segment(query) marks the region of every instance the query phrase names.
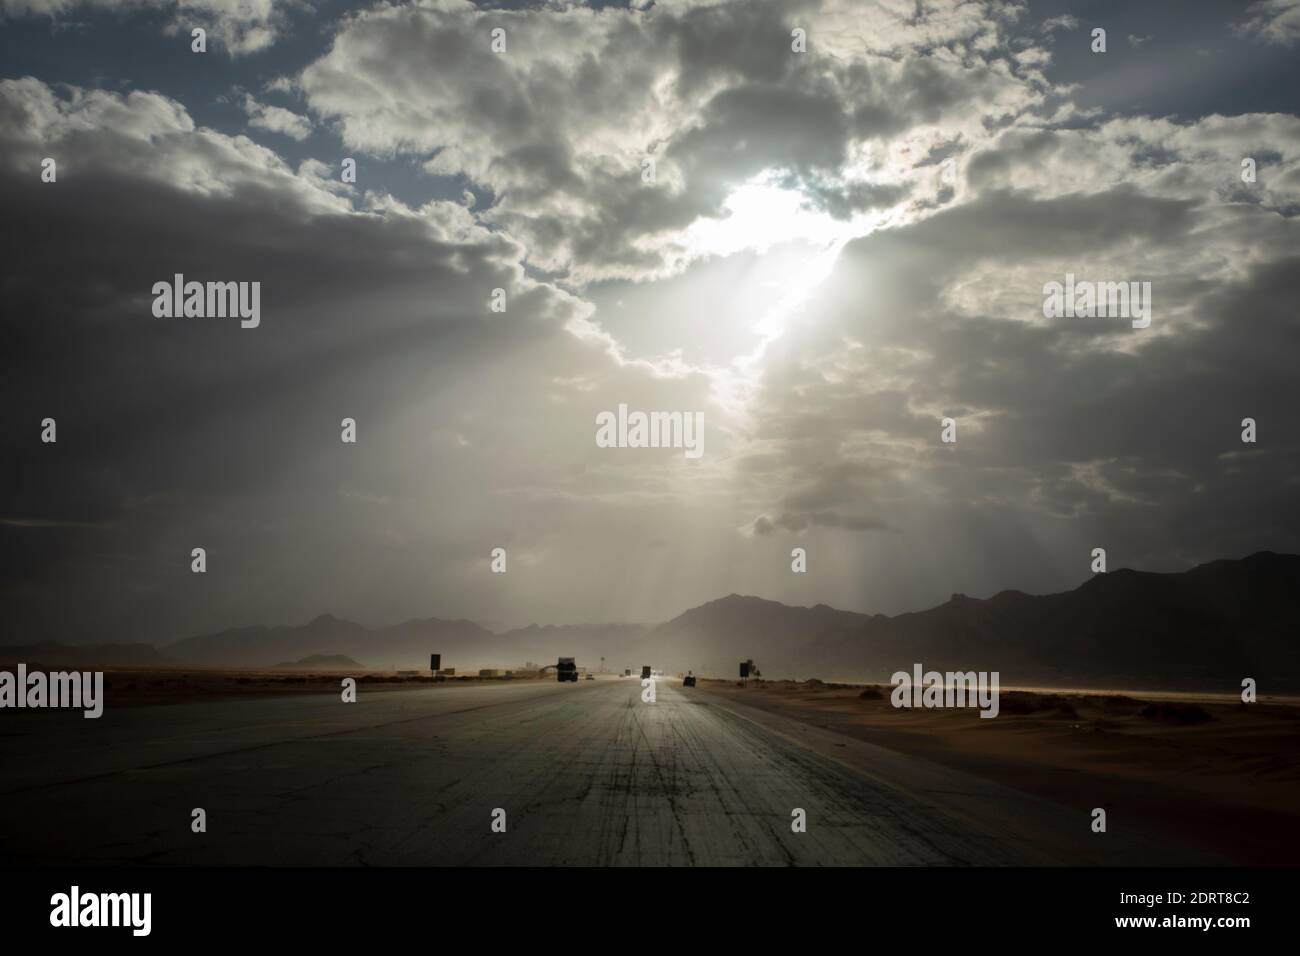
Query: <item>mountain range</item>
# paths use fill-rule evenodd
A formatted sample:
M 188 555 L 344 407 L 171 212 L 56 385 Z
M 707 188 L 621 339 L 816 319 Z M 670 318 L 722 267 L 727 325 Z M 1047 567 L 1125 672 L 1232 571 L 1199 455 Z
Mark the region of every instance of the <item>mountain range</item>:
M 1261 552 L 1243 559 L 1215 561 L 1180 573 L 1151 573 L 1124 569 L 1096 575 L 1072 591 L 1038 596 L 1007 590 L 983 600 L 960 595 L 928 610 L 891 616 L 842 611 L 826 606 L 794 607 L 756 597 L 733 594 L 689 610 L 662 625 L 537 625 L 496 633 L 469 620 L 418 619 L 374 629 L 324 614 L 301 626 L 245 627 L 185 639 L 160 647 L 108 644 L 77 648 L 51 644 L 0 648 L 4 658 L 65 662 L 267 667 L 315 655 L 347 655 L 372 668 L 427 668 L 430 653 L 441 653 L 443 666 L 470 672 L 480 667 L 522 667 L 526 662 L 551 663 L 560 655 L 577 657 L 580 666 L 637 672 L 644 663 L 671 673 L 689 670 L 708 676 L 736 676 L 739 660 L 754 659 L 765 677 L 881 682 L 919 662 L 925 669 L 999 671 L 1002 684 L 1235 690 L 1246 676 L 1255 678 L 1262 692 L 1300 692 L 1300 556 Z

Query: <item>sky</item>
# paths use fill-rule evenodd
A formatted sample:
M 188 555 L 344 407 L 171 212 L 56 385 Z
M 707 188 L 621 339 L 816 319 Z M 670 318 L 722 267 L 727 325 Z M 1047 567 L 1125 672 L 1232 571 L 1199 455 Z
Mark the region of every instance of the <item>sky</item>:
M 493 624 L 657 622 L 727 593 L 893 614 L 1011 588 L 1041 594 L 1082 584 L 1100 547 L 1109 566 L 1169 572 L 1261 550 L 1300 551 L 1300 432 L 1297 428 L 1300 262 L 1300 3 L 665 0 L 631 4 L 422 2 L 362 4 L 284 0 L 0 0 L 0 164 L 4 346 L 0 351 L 0 642 L 164 641 L 245 624 L 298 624 L 326 612 L 374 626 L 432 616 Z M 703 455 L 672 448 L 600 447 L 596 418 L 620 407 L 703 416 Z M 260 283 L 260 320 L 155 316 L 154 283 L 186 280 Z M 1046 286 L 1078 281 L 1150 283 L 1151 321 L 1045 314 Z

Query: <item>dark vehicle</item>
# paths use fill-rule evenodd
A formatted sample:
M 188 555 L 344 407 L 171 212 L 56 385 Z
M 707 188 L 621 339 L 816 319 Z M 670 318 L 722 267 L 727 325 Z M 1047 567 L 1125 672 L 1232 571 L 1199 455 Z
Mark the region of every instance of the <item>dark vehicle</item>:
M 641 675 L 642 679 L 649 679 L 652 673 L 652 669 L 650 665 L 645 665 L 642 667 L 642 671 Z
M 588 680 L 595 680 L 594 674 L 590 673 L 587 673 L 586 678 Z
M 623 676 L 626 677 L 630 677 L 631 675 L 631 669 L 629 669 L 631 668 L 625 669 Z
M 689 673 L 684 679 L 683 684 L 684 687 L 696 687 L 696 677 Z
M 576 682 L 578 679 L 578 673 L 574 657 L 562 657 L 558 659 L 557 668 L 557 682 L 571 681 Z

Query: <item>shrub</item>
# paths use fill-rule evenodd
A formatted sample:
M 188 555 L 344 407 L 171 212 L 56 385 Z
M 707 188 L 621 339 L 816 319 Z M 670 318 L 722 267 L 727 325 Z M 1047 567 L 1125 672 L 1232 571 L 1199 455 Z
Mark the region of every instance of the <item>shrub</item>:
M 1159 720 L 1182 724 L 1202 723 L 1212 719 L 1211 715 L 1201 706 L 1189 703 L 1169 702 L 1151 702 L 1141 708 L 1139 715 L 1145 719 L 1152 720 Z

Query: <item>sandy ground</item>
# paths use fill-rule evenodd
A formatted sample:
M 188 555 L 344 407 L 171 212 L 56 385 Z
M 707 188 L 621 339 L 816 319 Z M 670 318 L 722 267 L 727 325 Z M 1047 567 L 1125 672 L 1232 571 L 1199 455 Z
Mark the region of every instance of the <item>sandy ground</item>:
M 357 679 L 359 689 L 370 687 L 396 690 L 460 685 L 492 681 L 521 682 L 556 679 L 552 673 L 539 678 L 535 673 L 517 671 L 513 677 L 479 678 L 477 674 L 436 677 L 429 672 L 413 673 L 359 669 L 319 669 L 277 668 L 232 670 L 201 668 L 120 668 L 104 668 L 106 698 L 114 706 L 124 706 L 183 703 L 232 697 L 316 693 L 341 693 L 341 681 L 348 676 Z
M 1104 806 L 1113 824 L 1117 815 L 1130 814 L 1148 826 L 1184 843 L 1211 849 L 1241 863 L 1293 866 L 1300 851 L 1300 706 L 1285 698 L 1246 705 L 1232 698 L 1143 694 L 1003 691 L 999 717 L 981 720 L 975 710 L 893 708 L 888 698 L 891 688 L 790 682 L 751 682 L 743 689 L 734 681 L 701 681 L 700 686 L 750 705 L 959 770 L 1083 810 Z

